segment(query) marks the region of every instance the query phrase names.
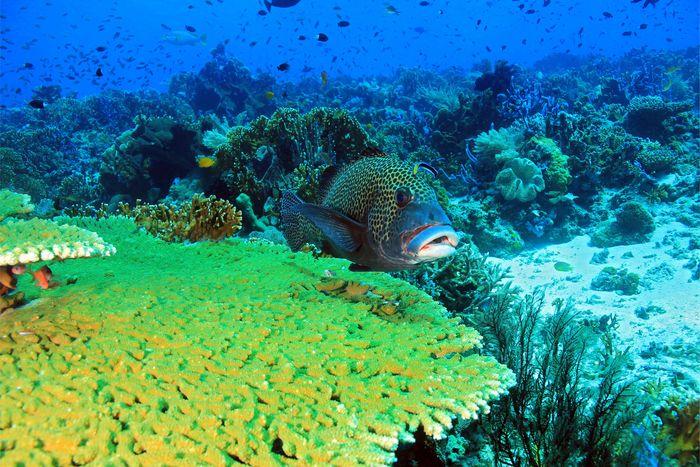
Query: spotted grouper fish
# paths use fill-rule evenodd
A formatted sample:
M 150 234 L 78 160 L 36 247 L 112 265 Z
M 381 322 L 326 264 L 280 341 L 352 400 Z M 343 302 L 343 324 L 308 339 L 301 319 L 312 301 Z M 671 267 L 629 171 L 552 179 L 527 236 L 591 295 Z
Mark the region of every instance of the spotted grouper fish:
M 298 251 L 305 243 L 315 244 L 325 252 L 353 261 L 352 270 L 366 270 L 387 271 L 414 268 L 421 264 L 451 255 L 457 246 L 458 238 L 446 214 L 439 204 L 434 191 L 419 168 L 435 171 L 426 164 L 410 164 L 390 157 L 367 157 L 348 166 L 333 178 L 319 204 L 305 202 L 292 192 L 284 192 L 281 210 L 282 230 L 291 248 Z

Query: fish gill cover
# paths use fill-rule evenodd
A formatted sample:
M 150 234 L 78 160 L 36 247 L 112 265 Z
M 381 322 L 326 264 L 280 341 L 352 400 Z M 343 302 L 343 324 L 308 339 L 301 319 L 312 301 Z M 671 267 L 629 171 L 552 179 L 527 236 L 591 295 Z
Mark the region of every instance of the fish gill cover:
M 331 2 L 318 0 L 94 2 L 3 2 L 0 11 L 0 258 L 0 463 L 49 464 L 115 463 L 308 464 L 388 463 L 430 465 L 698 465 L 700 391 L 700 157 L 698 4 L 688 0 L 561 1 L 557 0 L 476 1 L 424 0 Z

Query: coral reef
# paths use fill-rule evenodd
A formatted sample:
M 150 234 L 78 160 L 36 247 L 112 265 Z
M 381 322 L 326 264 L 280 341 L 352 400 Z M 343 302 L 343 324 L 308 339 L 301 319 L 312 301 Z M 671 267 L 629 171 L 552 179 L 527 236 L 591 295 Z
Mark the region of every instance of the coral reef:
M 688 132 L 697 131 L 697 117 L 693 118 L 689 113 L 692 108 L 692 102 L 668 102 L 659 96 L 643 96 L 633 98 L 630 102 L 624 123 L 627 130 L 633 135 L 665 141 L 674 135 L 678 135 Z
M 192 123 L 177 122 L 167 117 L 149 118 L 141 116 L 134 119 L 135 128 L 125 132 L 119 137 L 114 145 L 106 150 L 99 170 L 100 182 L 107 195 L 127 194 L 135 199 L 154 201 L 167 192 L 175 177 L 183 177 L 196 166 L 194 156 L 197 152 L 199 133 Z
M 611 266 L 607 266 L 592 280 L 591 287 L 593 290 L 608 291 L 616 291 L 623 295 L 633 295 L 639 293 L 640 276 L 636 273 L 630 272 L 624 269 L 617 269 Z
M 272 77 L 268 75 L 253 77 L 250 72 L 240 61 L 226 55 L 221 43 L 212 53 L 212 60 L 207 62 L 197 74 L 191 73 L 183 73 L 173 76 L 170 82 L 169 90 L 171 94 L 183 96 L 196 112 L 212 112 L 220 116 L 232 118 L 243 112 L 247 112 L 252 116 L 269 112 L 274 108 L 272 103 L 265 97 L 265 92 L 270 91 L 274 83 Z
M 95 256 L 109 256 L 115 252 L 115 248 L 101 239 L 97 234 L 74 226 L 57 224 L 53 221 L 33 218 L 28 220 L 11 218 L 15 215 L 25 215 L 31 213 L 35 207 L 29 201 L 29 196 L 17 194 L 6 190 L 0 190 L 0 311 L 20 305 L 24 298 L 24 293 L 15 291 L 17 287 L 17 277 L 27 272 L 26 264 Z M 46 265 L 32 274 L 40 287 L 47 288 L 51 285 L 51 272 Z
M 512 373 L 492 359 L 469 353 L 480 342 L 476 332 L 445 317 L 441 307 L 409 285 L 383 275 L 368 276 L 369 284 L 349 287 L 355 276 L 343 270 L 344 261 L 291 253 L 284 247 L 230 240 L 225 243 L 167 244 L 136 230 L 131 220 L 122 217 L 99 220 L 77 219 L 69 221 L 95 231 L 117 246 L 120 253 L 98 264 L 90 262 L 80 266 L 67 262 L 55 266 L 59 273 L 85 276 L 72 285 L 40 292 L 43 299 L 30 309 L 13 311 L 12 320 L 0 320 L 0 409 L 5 462 L 76 463 L 121 461 L 132 463 L 243 463 L 273 465 L 297 462 L 312 464 L 390 464 L 400 441 L 409 442 L 419 426 L 431 437 L 442 438 L 455 417 L 472 419 L 511 384 Z M 325 281 L 323 270 L 330 270 L 346 283 L 344 294 L 324 294 L 316 288 Z M 372 313 L 372 302 L 384 302 L 383 295 L 399 301 L 399 314 L 385 316 Z
M 251 198 L 256 213 L 264 213 L 264 203 L 272 196 L 278 196 L 280 188 L 291 188 L 297 190 L 309 200 L 317 199 L 321 174 L 325 168 L 333 165 L 342 166 L 358 158 L 374 144 L 357 120 L 343 110 L 327 108 L 315 108 L 304 114 L 290 108 L 280 108 L 270 117 L 259 117 L 246 127 L 236 127 L 228 133 L 228 142 L 215 150 L 216 165 L 210 169 L 211 182 L 209 191 L 222 198 L 234 198 L 244 192 Z
M 525 158 L 514 158 L 505 163 L 502 170 L 496 175 L 495 184 L 499 189 L 502 196 L 508 201 L 515 200 L 525 203 L 534 200 L 538 193 L 545 189 L 545 184 L 542 172 L 533 162 Z
M 601 223 L 597 230 L 591 236 L 591 244 L 600 247 L 607 247 L 619 245 L 626 245 L 645 242 L 649 239 L 650 235 L 655 229 L 653 217 L 645 207 L 640 202 L 630 201 L 622 205 L 615 215 L 615 219 Z
M 169 242 L 195 242 L 203 240 L 219 240 L 236 234 L 242 225 L 242 216 L 240 211 L 230 202 L 212 196 L 206 197 L 196 194 L 190 200 L 179 204 L 161 203 L 155 205 L 138 203 L 133 207 L 123 203 L 119 205 L 119 211 L 122 215 L 133 218 L 135 223 L 153 235 Z

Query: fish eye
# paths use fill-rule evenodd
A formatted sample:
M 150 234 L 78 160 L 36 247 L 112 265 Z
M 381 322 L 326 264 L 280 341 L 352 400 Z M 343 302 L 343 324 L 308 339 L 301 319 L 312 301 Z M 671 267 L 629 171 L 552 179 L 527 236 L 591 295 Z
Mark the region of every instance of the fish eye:
M 413 200 L 413 196 L 409 188 L 404 187 L 397 189 L 395 196 L 397 207 L 402 208 L 409 204 Z

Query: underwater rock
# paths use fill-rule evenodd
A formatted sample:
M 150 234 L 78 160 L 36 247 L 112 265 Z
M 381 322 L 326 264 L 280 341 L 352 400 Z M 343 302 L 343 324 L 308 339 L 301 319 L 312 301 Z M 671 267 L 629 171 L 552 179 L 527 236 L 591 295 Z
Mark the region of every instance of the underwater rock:
M 118 247 L 120 254 L 99 262 L 62 262 L 55 267 L 61 275 L 79 274 L 82 278 L 71 286 L 41 291 L 42 299 L 29 309 L 13 311 L 12 320 L 0 320 L 1 380 L 25 387 L 40 387 L 47 396 L 37 403 L 37 392 L 15 391 L 7 385 L 0 387 L 0 404 L 13 422 L 5 426 L 0 436 L 5 443 L 4 462 L 38 458 L 48 463 L 105 462 L 116 456 L 128 463 L 228 464 L 232 459 L 252 465 L 279 465 L 296 460 L 316 465 L 351 464 L 392 464 L 399 442 L 409 443 L 420 426 L 428 437 L 441 438 L 456 418 L 472 419 L 513 383 L 513 374 L 494 359 L 473 353 L 481 338 L 475 331 L 444 315 L 444 309 L 410 285 L 385 275 L 370 275 L 356 288 L 356 275 L 345 270 L 345 260 L 320 259 L 261 242 L 249 243 L 234 239 L 225 243 L 169 244 L 139 231 L 130 219 L 115 217 L 101 220 L 75 219 L 69 221 L 95 231 Z M 325 269 L 345 284 L 341 294 L 323 293 L 316 286 L 327 281 Z M 401 312 L 390 316 L 372 313 L 373 306 L 387 299 L 398 300 Z M 38 440 L 29 447 L 20 442 L 27 439 Z
M 639 202 L 631 201 L 623 204 L 617 212 L 615 219 L 604 222 L 598 228 L 591 236 L 591 245 L 598 247 L 608 247 L 622 245 L 629 245 L 648 241 L 655 228 L 653 217 L 645 207 Z
M 623 295 L 634 295 L 639 293 L 640 276 L 635 273 L 629 272 L 625 269 L 619 269 L 609 266 L 604 268 L 601 272 L 592 279 L 591 285 L 591 289 L 601 291 L 616 291 Z
M 696 133 L 700 131 L 697 127 L 697 117 L 692 117 L 689 113 L 692 108 L 692 102 L 669 102 L 658 96 L 643 96 L 633 98 L 630 102 L 624 123 L 626 129 L 633 135 L 667 142 L 672 136 L 692 132 Z
M 647 306 L 640 306 L 635 309 L 635 316 L 641 319 L 648 320 L 652 315 L 663 314 L 667 311 L 660 307 L 653 305 L 649 305 Z
M 245 234 L 256 231 L 258 232 L 262 232 L 266 230 L 266 225 L 260 221 L 254 212 L 252 202 L 247 194 L 241 193 L 235 200 L 236 205 L 242 214 L 242 221 L 243 233 Z
M 137 198 L 154 201 L 162 194 L 167 193 L 173 180 L 178 177 L 183 177 L 196 167 L 194 157 L 200 144 L 198 129 L 191 123 L 179 123 L 167 117 L 149 118 L 140 115 L 134 121 L 136 127 L 125 132 L 117 139 L 114 145 L 105 151 L 99 171 L 101 184 L 107 196 L 118 194 L 127 194 Z
M 184 97 L 197 113 L 212 112 L 223 117 L 232 117 L 244 111 L 254 115 L 266 113 L 274 109 L 274 104 L 263 96 L 272 88 L 274 81 L 270 75 L 261 75 L 254 77 L 249 70 L 237 59 L 227 56 L 221 48 L 212 53 L 213 59 L 205 63 L 201 70 L 197 74 L 191 73 L 180 73 L 171 78 L 169 88 L 171 94 Z

